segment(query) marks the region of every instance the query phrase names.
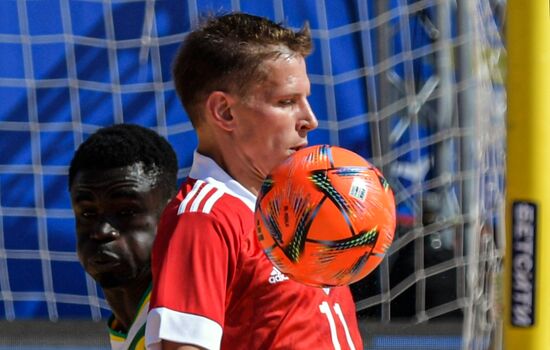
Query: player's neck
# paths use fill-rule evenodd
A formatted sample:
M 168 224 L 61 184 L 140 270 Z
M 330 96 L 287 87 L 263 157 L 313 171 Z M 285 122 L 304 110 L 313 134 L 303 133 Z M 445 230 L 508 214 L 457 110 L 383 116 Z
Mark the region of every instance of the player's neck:
M 223 145 L 223 141 L 215 144 L 199 144 L 198 151 L 201 154 L 210 158 L 235 180 L 248 190 L 255 195 L 257 195 L 260 189 L 264 179 L 264 177 L 253 167 L 252 162 L 245 158 L 243 154 L 238 154 L 231 145 Z
M 145 293 L 150 286 L 151 282 L 151 278 L 140 280 L 125 286 L 103 289 L 105 297 L 112 311 L 115 318 L 120 326 L 119 331 L 128 332 L 128 331 L 137 315 L 138 309 L 143 299 Z

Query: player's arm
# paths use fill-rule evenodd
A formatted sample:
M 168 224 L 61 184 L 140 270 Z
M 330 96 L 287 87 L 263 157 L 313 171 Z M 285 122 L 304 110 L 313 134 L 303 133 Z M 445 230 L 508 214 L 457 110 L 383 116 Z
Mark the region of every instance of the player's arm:
M 161 349 L 164 350 L 203 350 L 204 348 L 199 347 L 192 345 L 182 344 L 169 341 L 163 340 L 161 344 Z
M 229 259 L 235 260 L 229 252 L 225 232 L 217 219 L 212 216 L 197 212 L 184 212 L 178 216 L 174 216 L 170 225 L 159 228 L 152 253 L 153 286 L 146 328 L 146 343 L 150 349 L 188 349 L 213 349 L 219 348 L 222 336 L 227 282 L 230 278 L 228 274 Z M 171 345 L 168 341 L 176 342 Z

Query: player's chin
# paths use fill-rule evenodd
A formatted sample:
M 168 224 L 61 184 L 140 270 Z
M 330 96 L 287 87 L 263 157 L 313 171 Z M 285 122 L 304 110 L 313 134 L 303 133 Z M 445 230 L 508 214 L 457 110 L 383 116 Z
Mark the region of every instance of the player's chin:
M 274 152 L 270 154 L 269 158 L 269 162 L 264 170 L 267 170 L 266 174 L 268 174 L 284 162 L 291 156 L 297 152 L 300 148 L 296 147 L 290 147 L 278 152 Z
M 303 148 L 304 147 L 291 147 L 293 148 L 289 148 L 287 152 L 287 158 L 292 155 L 299 151 L 299 150 Z
M 299 144 L 295 145 L 292 147 L 290 147 L 290 153 L 293 154 L 297 152 L 302 149 L 306 148 L 308 146 L 308 142 L 306 140 L 302 140 Z
M 275 166 L 271 167 L 274 168 L 278 166 L 285 161 L 291 156 L 297 152 L 297 150 L 293 148 L 289 148 L 284 151 L 286 152 L 282 152 L 279 157 L 277 157 L 273 164 Z
M 125 286 L 127 283 L 127 281 L 116 278 L 111 277 L 107 278 L 101 278 L 98 282 L 102 289 L 120 288 L 121 287 Z
M 128 274 L 117 272 L 104 272 L 93 277 L 99 285 L 104 289 L 107 289 L 121 287 L 127 285 L 130 279 Z

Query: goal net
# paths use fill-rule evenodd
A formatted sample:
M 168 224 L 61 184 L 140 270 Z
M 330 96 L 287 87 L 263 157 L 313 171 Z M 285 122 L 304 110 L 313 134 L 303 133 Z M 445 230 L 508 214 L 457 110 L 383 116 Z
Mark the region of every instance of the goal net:
M 68 163 L 79 144 L 101 126 L 125 122 L 145 125 L 165 135 L 178 152 L 181 179 L 187 175 L 196 141 L 192 128 L 176 97 L 170 74 L 170 62 L 185 35 L 204 14 L 237 10 L 264 16 L 299 29 L 307 19 L 312 30 L 314 51 L 307 61 L 312 90 L 310 102 L 319 120 L 319 129 L 311 133 L 310 144 L 336 144 L 361 154 L 382 169 L 395 191 L 399 221 L 395 241 L 382 265 L 368 277 L 352 286 L 367 349 L 407 348 L 409 340 L 424 348 L 480 348 L 499 347 L 499 280 L 504 238 L 503 210 L 505 135 L 505 96 L 502 59 L 505 53 L 502 35 L 504 0 L 483 0 L 253 1 L 238 0 L 184 1 L 125 0 L 113 1 L 9 1 L 0 1 L 0 96 L 2 103 L 0 115 L 0 317 L 9 320 L 48 318 L 52 321 L 77 318 L 104 320 L 110 312 L 99 288 L 80 266 L 75 253 L 74 223 L 67 188 Z

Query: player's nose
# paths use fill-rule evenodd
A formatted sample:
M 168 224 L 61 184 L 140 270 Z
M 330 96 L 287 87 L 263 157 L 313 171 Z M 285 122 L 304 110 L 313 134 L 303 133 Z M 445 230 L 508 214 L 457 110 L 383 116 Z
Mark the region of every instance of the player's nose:
M 318 121 L 308 101 L 306 99 L 303 104 L 301 113 L 301 117 L 298 122 L 298 131 L 309 131 L 313 130 L 318 127 Z
M 120 235 L 118 230 L 114 227 L 106 220 L 101 220 L 97 225 L 91 233 L 90 238 L 100 241 L 109 241 L 117 239 Z

